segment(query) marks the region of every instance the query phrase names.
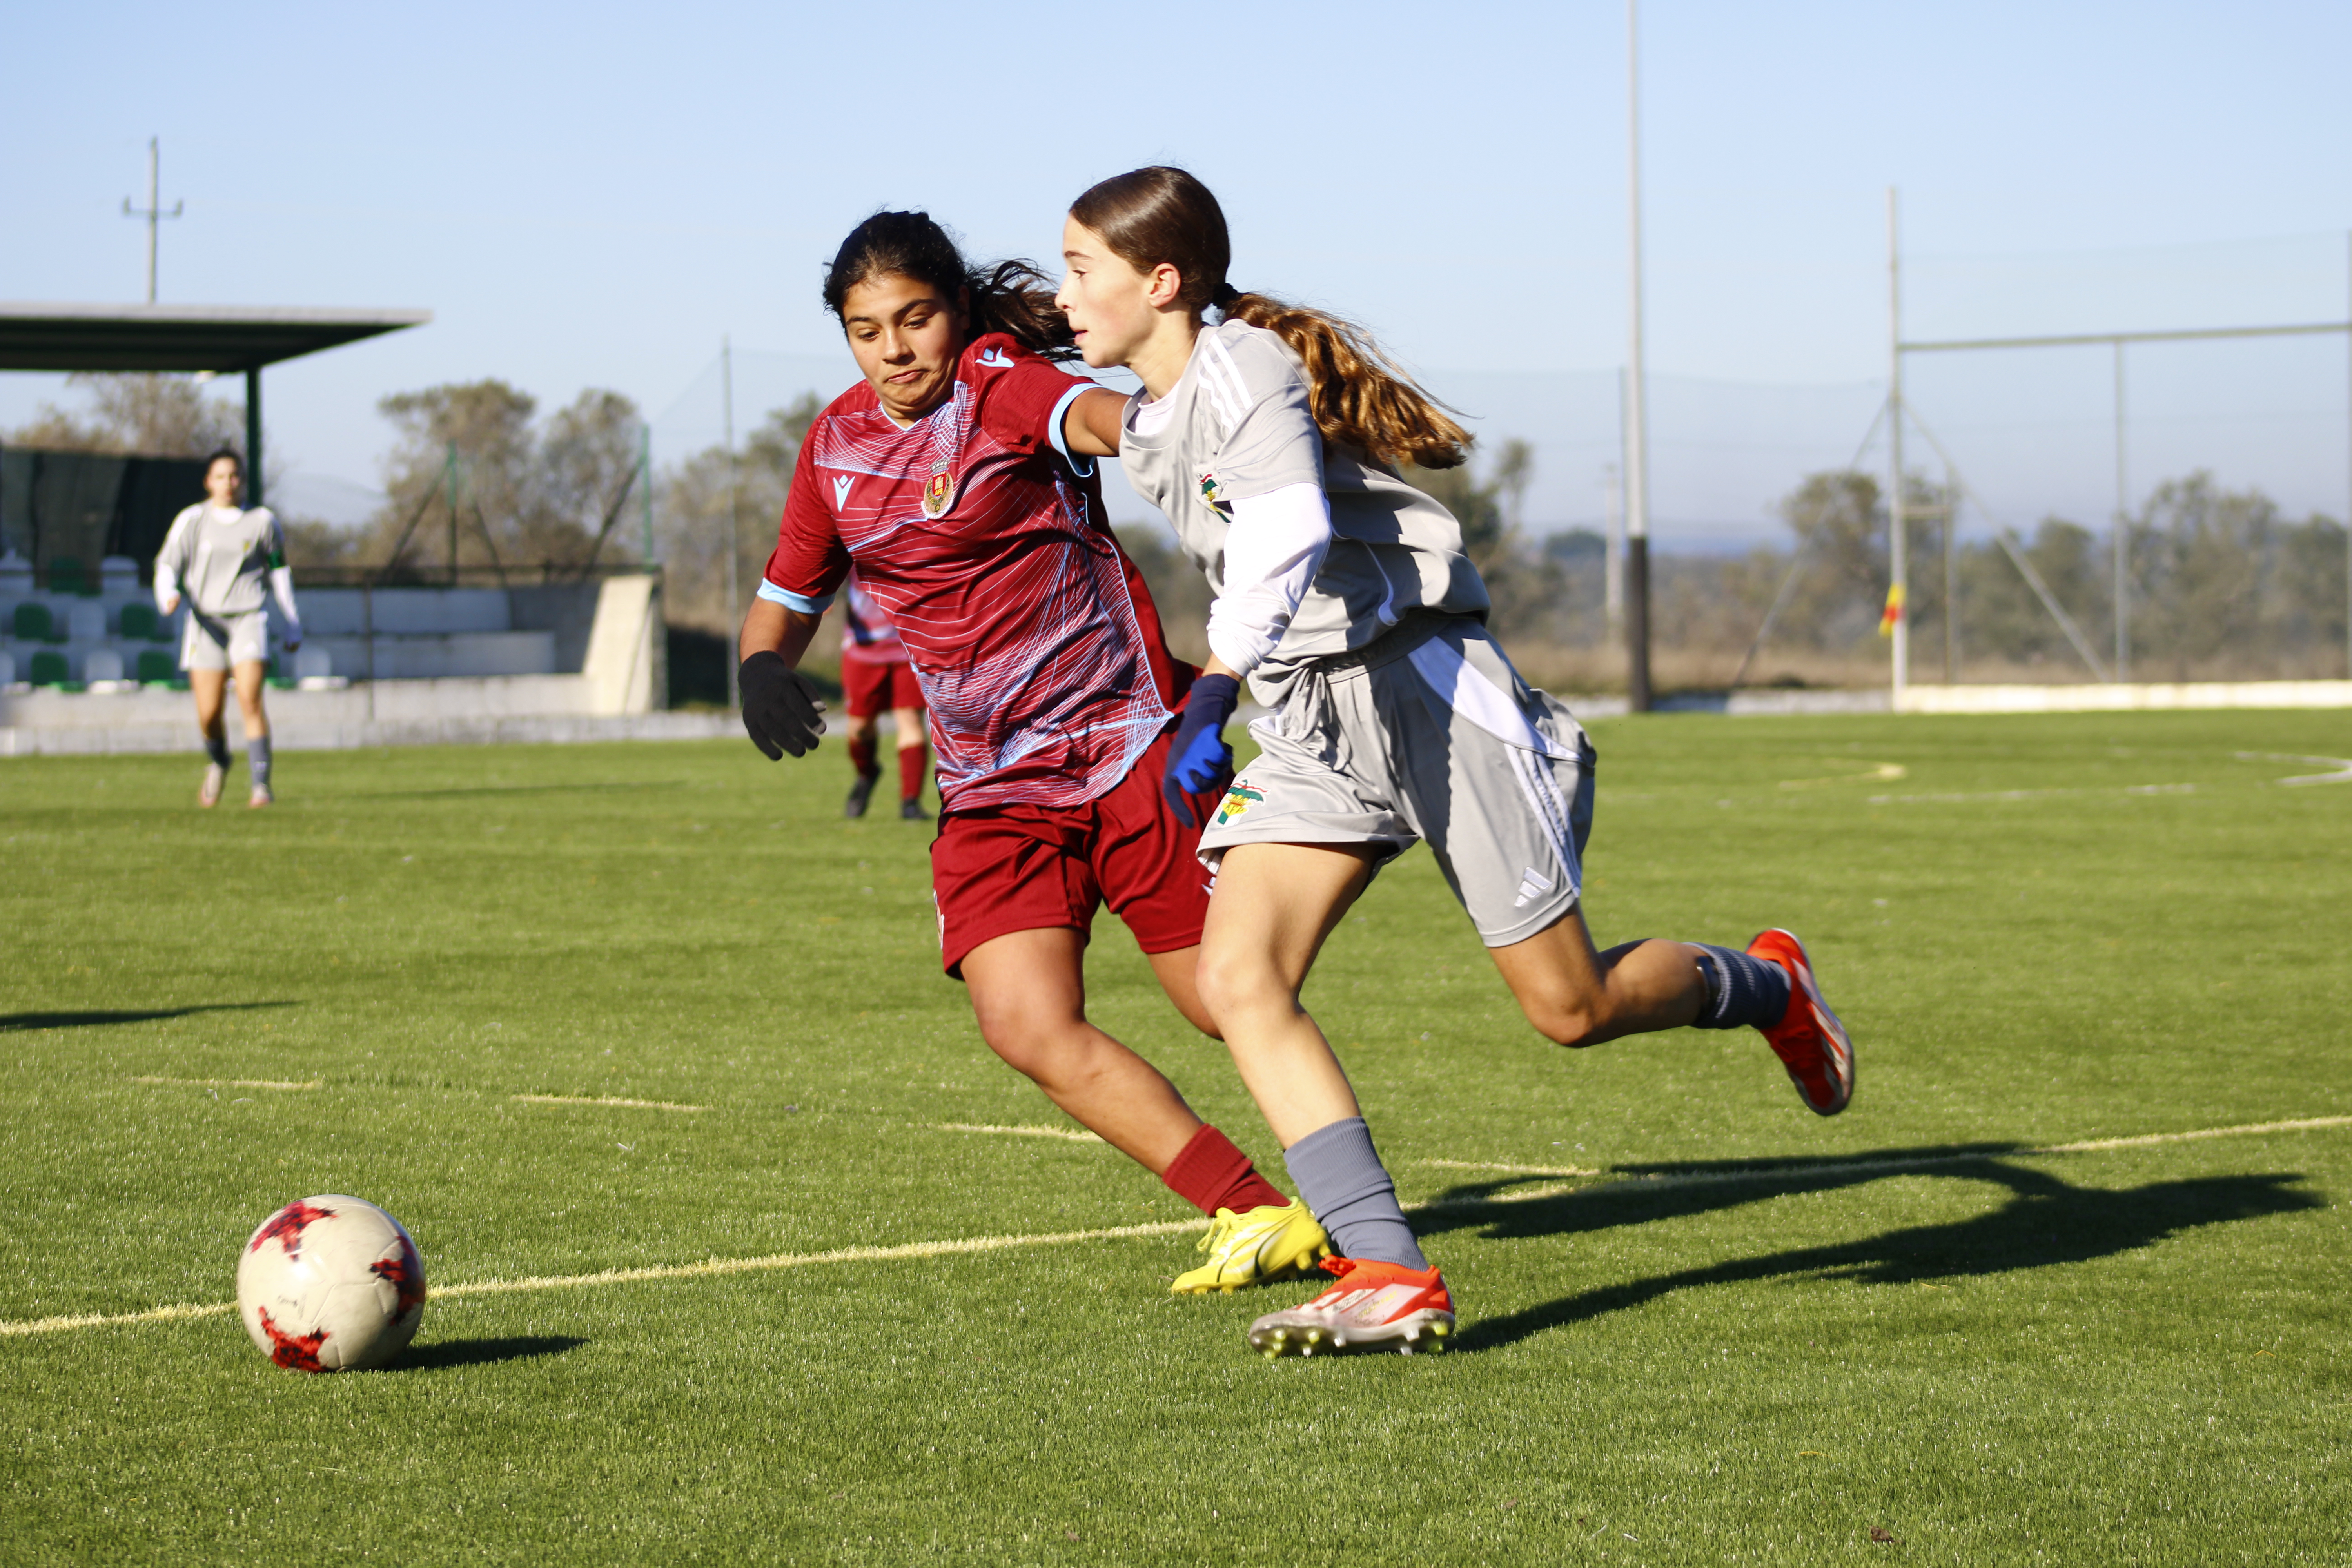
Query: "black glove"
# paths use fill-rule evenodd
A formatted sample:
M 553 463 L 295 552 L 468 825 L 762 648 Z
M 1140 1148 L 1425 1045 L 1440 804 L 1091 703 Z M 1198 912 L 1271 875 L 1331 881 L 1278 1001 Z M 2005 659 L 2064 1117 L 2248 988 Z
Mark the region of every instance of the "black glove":
M 773 650 L 762 650 L 743 660 L 738 672 L 742 720 L 751 741 L 772 762 L 788 752 L 796 758 L 815 747 L 823 731 L 825 706 L 811 685 Z
M 1233 752 L 1223 738 L 1223 731 L 1239 702 L 1239 681 L 1232 676 L 1208 675 L 1193 680 L 1179 729 L 1170 747 L 1163 782 L 1163 796 L 1180 819 L 1192 828 L 1201 826 L 1191 797 L 1222 789 L 1232 774 Z

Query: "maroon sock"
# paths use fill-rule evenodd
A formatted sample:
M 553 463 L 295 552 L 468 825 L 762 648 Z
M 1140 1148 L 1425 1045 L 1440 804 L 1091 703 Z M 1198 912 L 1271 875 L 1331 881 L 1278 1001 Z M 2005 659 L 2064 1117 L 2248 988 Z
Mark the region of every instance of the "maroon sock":
M 901 800 L 912 800 L 919 798 L 922 792 L 928 763 L 928 747 L 919 743 L 900 747 L 898 752 Z
M 852 738 L 847 741 L 849 757 L 857 774 L 863 777 L 870 777 L 878 773 L 874 738 L 870 732 L 865 736 Z
M 1168 1187 L 1212 1217 L 1219 1208 L 1243 1212 L 1260 1206 L 1282 1206 L 1291 1201 L 1264 1179 L 1245 1155 L 1213 1126 L 1204 1124 L 1170 1165 L 1161 1179 Z

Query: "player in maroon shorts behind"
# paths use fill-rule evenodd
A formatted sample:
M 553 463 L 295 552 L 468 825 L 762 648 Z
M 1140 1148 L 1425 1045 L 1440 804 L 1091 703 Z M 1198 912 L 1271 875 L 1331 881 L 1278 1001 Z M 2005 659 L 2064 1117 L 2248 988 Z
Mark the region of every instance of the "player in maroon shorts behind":
M 1068 328 L 1042 274 L 1024 262 L 975 272 L 926 214 L 880 212 L 852 231 L 829 268 L 824 295 L 866 378 L 819 414 L 804 439 L 775 549 L 740 634 L 742 714 L 752 741 L 772 760 L 815 746 L 824 706 L 794 668 L 854 564 L 863 591 L 894 623 L 930 715 L 943 807 L 931 855 L 945 969 L 966 983 L 984 1040 L 1068 1113 L 1211 1215 L 1207 1262 L 1175 1281 L 1178 1292 L 1207 1291 L 1303 1272 L 1329 1250 L 1327 1237 L 1305 1206 L 1276 1191 L 1222 1133 L 1200 1121 L 1168 1079 L 1086 1018 L 1083 958 L 1095 912 L 1105 903 L 1123 918 L 1177 1009 L 1213 1036 L 1193 977 L 1208 891 L 1196 858 L 1200 825 L 1223 782 L 1192 796 L 1163 793 L 1167 749 L 1194 670 L 1169 656 L 1150 595 L 1105 522 L 1093 459 L 1113 452 L 1122 398 L 1059 371 L 1046 355 L 1071 353 Z
M 845 738 L 856 775 L 844 806 L 845 816 L 863 817 L 881 773 L 876 742 L 876 719 L 887 710 L 895 725 L 902 820 L 926 820 L 920 796 L 929 758 L 922 695 L 893 623 L 863 590 L 853 571 L 845 585 L 842 642 L 842 677 L 847 717 Z

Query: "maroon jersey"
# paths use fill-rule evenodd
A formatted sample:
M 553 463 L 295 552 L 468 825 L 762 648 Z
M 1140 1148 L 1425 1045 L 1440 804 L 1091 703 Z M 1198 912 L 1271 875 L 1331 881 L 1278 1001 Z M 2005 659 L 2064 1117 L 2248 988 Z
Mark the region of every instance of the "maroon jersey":
M 854 570 L 845 583 L 841 651 L 844 661 L 861 663 L 906 663 L 906 656 L 894 623 L 865 591 Z
M 863 382 L 829 405 L 808 430 L 761 595 L 804 613 L 822 613 L 855 564 L 862 588 L 894 623 L 931 716 L 942 802 L 957 812 L 1011 803 L 1065 807 L 1095 799 L 1114 787 L 1167 724 L 1194 671 L 1169 656 L 1150 592 L 1106 524 L 1092 463 L 1081 468 L 1060 447 L 1061 422 L 1070 401 L 1089 386 L 992 333 L 965 348 L 951 396 L 914 426 L 899 428 Z

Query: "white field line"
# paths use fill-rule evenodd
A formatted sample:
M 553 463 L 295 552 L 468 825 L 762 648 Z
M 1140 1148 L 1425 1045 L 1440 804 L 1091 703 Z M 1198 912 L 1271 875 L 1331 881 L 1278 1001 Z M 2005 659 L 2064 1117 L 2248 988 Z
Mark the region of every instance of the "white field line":
M 532 1103 L 564 1105 L 577 1105 L 659 1110 L 687 1112 L 702 1112 L 712 1109 L 707 1106 L 614 1097 L 579 1097 L 537 1094 L 517 1094 L 510 1097 L 513 1100 Z
M 929 1130 L 983 1134 L 1059 1139 L 1076 1142 L 1099 1144 L 1104 1142 L 1099 1136 L 1089 1131 L 1034 1125 L 1006 1125 L 940 1123 L 927 1124 Z
M 835 1264 L 917 1259 L 1002 1250 L 1187 1233 L 1205 1229 L 1209 1221 L 1199 1218 L 1040 1235 L 986 1237 L 740 1258 L 713 1258 L 696 1263 L 607 1269 L 588 1274 L 481 1280 L 432 1288 L 428 1297 L 441 1299 L 733 1275 Z M 61 1316 L 32 1321 L 0 1321 L 0 1338 L 86 1328 L 203 1318 L 234 1312 L 234 1303 L 169 1306 L 124 1314 Z
M 294 1081 L 248 1079 L 190 1079 L 153 1076 L 138 1076 L 129 1080 L 140 1084 L 187 1087 L 236 1087 L 293 1091 L 316 1089 L 321 1088 L 321 1080 Z
M 2062 796 L 2099 795 L 2119 793 L 2129 795 L 2188 795 L 2197 793 L 2200 787 L 2191 783 L 2120 786 L 2056 787 L 1988 792 L 1872 795 L 1867 804 L 1948 804 L 1986 801 L 2016 801 Z
M 1840 784 L 1900 781 L 1907 776 L 1907 770 L 1904 765 L 1891 763 L 1867 763 L 1869 771 L 1864 773 L 1780 781 L 1778 787 L 1784 790 L 1804 789 Z
M 1187 1233 L 1206 1228 L 1208 1221 L 1198 1218 L 1038 1235 L 987 1237 L 742 1258 L 713 1258 L 696 1263 L 610 1269 L 587 1274 L 474 1281 L 432 1289 L 431 1297 L 449 1298 L 730 1275 L 844 1263 L 892 1261 Z M 1743 1182 L 1885 1169 L 1912 1169 L 1937 1164 L 2037 1155 L 2089 1152 L 2229 1137 L 2352 1127 L 2352 1114 L 2090 1141 L 1993 1152 L 1787 1167 L 1759 1172 L 1706 1172 L 1620 1178 L 1646 1185 Z M 205 1318 L 233 1312 L 232 1303 L 167 1306 L 123 1314 L 88 1314 L 0 1322 L 0 1338 L 86 1328 Z M 1493 1169 L 1485 1163 L 1423 1162 L 1455 1168 Z M 1414 1212 L 1454 1205 L 1415 1205 Z
M 1605 1171 L 1596 1168 L 1556 1167 L 1438 1159 L 1424 1159 L 1415 1163 L 1421 1167 L 1479 1171 L 1494 1171 L 1512 1173 L 1561 1177 L 1588 1177 L 1604 1174 Z
M 2237 752 L 2237 759 L 2248 761 L 2260 760 L 2298 762 L 2320 765 L 2335 770 L 2326 773 L 2287 777 L 2277 780 L 2278 784 L 2292 786 L 2352 782 L 2352 759 L 2324 756 L 2278 753 Z

